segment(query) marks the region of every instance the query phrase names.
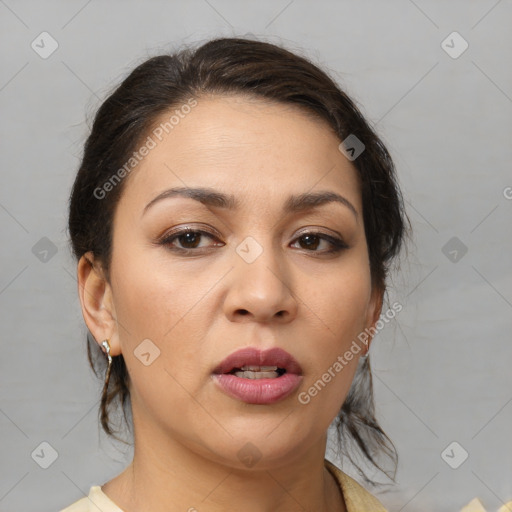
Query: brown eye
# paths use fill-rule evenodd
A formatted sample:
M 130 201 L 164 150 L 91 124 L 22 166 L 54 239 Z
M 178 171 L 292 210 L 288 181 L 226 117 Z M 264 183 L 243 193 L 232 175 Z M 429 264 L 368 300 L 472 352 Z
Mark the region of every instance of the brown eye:
M 296 239 L 298 244 L 300 244 L 300 248 L 313 253 L 324 254 L 341 252 L 344 249 L 348 249 L 348 245 L 342 240 L 325 234 L 320 232 L 312 232 L 310 233 L 305 233 Z M 322 250 L 318 250 L 323 241 L 328 246 Z
M 187 228 L 175 232 L 167 236 L 161 240 L 160 245 L 167 246 L 170 250 L 186 252 L 199 252 L 203 249 L 208 249 L 214 246 L 224 245 L 221 242 L 216 244 L 204 245 L 200 245 L 203 239 L 218 240 L 214 235 L 205 231 Z

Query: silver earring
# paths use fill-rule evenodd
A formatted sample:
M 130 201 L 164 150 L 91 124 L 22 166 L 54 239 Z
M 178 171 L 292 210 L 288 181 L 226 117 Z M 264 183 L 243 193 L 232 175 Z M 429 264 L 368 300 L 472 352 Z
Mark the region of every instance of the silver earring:
M 108 339 L 107 339 L 103 341 L 102 340 L 102 345 L 104 348 L 104 352 L 105 350 L 108 360 L 108 365 L 105 377 L 104 388 L 104 392 L 109 389 L 108 388 L 110 378 L 112 363 L 112 358 L 110 354 L 110 347 Z
M 110 354 L 110 347 L 108 339 L 102 341 L 102 346 L 104 347 L 106 355 L 107 355 L 109 368 L 112 362 L 112 358 Z

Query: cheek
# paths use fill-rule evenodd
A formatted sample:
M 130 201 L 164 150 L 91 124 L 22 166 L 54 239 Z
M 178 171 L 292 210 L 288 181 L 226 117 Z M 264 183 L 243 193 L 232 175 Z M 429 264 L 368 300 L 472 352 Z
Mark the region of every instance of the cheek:
M 136 249 L 131 248 L 129 257 L 120 258 L 118 265 L 112 265 L 112 278 L 115 295 L 115 306 L 123 355 L 133 386 L 131 392 L 135 393 L 134 400 L 139 400 L 165 417 L 167 413 L 162 402 L 163 397 L 172 397 L 173 411 L 179 410 L 181 401 L 190 404 L 190 395 L 185 390 L 193 394 L 198 390 L 198 353 L 206 342 L 205 335 L 208 325 L 204 313 L 203 297 L 213 284 L 209 279 L 202 284 L 193 277 L 168 265 L 163 266 L 147 260 L 147 255 L 142 251 L 137 255 Z
M 301 403 L 315 410 L 315 415 L 329 423 L 338 412 L 348 392 L 357 368 L 357 362 L 365 347 L 358 339 L 358 335 L 367 327 L 368 308 L 371 295 L 371 280 L 369 270 L 364 258 L 355 258 L 341 263 L 338 272 L 334 272 L 327 278 L 316 278 L 316 292 L 304 300 L 306 307 L 312 314 L 310 319 L 306 321 L 310 336 L 307 349 L 310 355 L 310 371 L 305 383 Z M 318 326 L 318 330 L 312 331 L 312 325 Z M 315 350 L 311 350 L 313 342 Z
M 134 415 L 143 411 L 145 424 L 148 418 L 152 418 L 151 422 L 160 426 L 167 431 L 172 430 L 177 436 L 181 425 L 208 424 L 209 418 L 204 417 L 204 411 L 194 399 L 200 387 L 196 365 L 201 342 L 205 342 L 201 334 L 200 319 L 193 306 L 198 299 L 175 281 L 154 271 L 136 275 L 132 274 L 120 284 L 118 297 L 120 297 L 118 319 L 127 329 L 120 328 L 120 336 L 123 354 L 130 378 L 130 391 Z
M 371 281 L 369 268 L 365 263 L 365 259 L 355 257 L 340 263 L 338 271 L 334 271 L 328 275 L 316 280 L 316 293 L 305 295 L 304 303 L 320 318 L 330 336 L 330 343 L 342 349 L 350 337 L 356 336 L 366 327 L 371 295 Z
M 199 283 L 189 277 L 185 279 L 182 273 L 171 265 L 157 265 L 148 257 L 146 248 L 137 253 L 137 249 L 129 251 L 130 257 L 123 257 L 112 273 L 113 285 L 116 299 L 115 306 L 117 317 L 126 331 L 121 335 L 133 342 L 139 342 L 146 338 L 154 339 L 155 343 L 160 344 L 164 342 L 194 307 L 204 293 Z

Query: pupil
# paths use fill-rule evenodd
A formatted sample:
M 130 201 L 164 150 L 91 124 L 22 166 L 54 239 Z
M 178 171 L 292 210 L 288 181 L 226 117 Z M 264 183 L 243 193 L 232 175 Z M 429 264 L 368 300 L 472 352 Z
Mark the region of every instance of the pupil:
M 318 237 L 315 235 L 305 235 L 302 237 L 302 241 L 306 241 L 304 245 L 308 248 L 315 248 L 315 250 L 318 246 Z
M 196 247 L 199 240 L 199 234 L 195 233 L 185 233 L 179 237 L 182 244 L 183 245 L 187 246 L 187 248 L 192 248 Z M 187 244 L 191 244 L 191 247 L 188 247 Z M 184 243 L 183 239 L 185 239 Z

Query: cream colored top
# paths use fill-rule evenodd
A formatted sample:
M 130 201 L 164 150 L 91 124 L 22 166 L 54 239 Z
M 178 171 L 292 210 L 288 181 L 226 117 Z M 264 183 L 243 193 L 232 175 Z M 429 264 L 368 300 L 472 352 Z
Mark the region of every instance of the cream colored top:
M 340 486 L 346 505 L 348 512 L 388 512 L 377 499 L 353 479 L 344 473 L 327 459 L 325 459 L 325 465 L 334 477 Z M 101 486 L 92 486 L 87 497 L 82 498 L 59 512 L 124 512 L 101 490 Z
M 487 512 L 481 502 L 477 497 L 470 501 L 466 506 L 462 508 L 460 512 Z M 498 512 L 512 512 L 512 501 L 509 501 L 499 508 Z

